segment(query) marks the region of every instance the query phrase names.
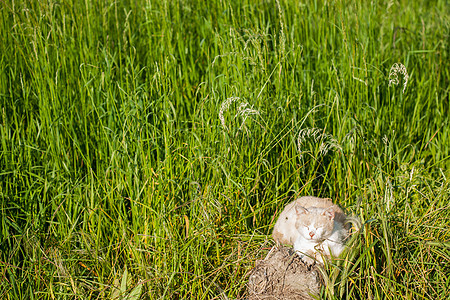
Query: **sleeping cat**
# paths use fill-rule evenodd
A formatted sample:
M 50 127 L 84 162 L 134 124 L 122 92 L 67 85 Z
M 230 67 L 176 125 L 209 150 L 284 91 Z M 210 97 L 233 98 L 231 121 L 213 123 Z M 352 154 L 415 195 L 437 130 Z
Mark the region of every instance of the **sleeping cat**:
M 287 244 L 294 245 L 294 249 L 302 258 L 305 263 L 312 264 L 316 260 L 323 263 L 321 253 L 325 256 L 330 256 L 330 254 L 336 257 L 344 250 L 344 241 L 348 234 L 348 226 L 345 224 L 346 216 L 340 207 L 334 204 L 328 199 L 307 196 L 302 197 L 287 205 L 276 222 L 272 236 L 278 244 Z

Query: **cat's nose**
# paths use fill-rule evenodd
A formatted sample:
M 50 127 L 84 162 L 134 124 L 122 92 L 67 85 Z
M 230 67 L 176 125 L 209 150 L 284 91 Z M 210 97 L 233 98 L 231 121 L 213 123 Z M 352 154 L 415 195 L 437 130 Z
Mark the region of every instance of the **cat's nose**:
M 309 233 L 309 234 L 312 239 L 314 237 L 314 233 L 312 232 Z

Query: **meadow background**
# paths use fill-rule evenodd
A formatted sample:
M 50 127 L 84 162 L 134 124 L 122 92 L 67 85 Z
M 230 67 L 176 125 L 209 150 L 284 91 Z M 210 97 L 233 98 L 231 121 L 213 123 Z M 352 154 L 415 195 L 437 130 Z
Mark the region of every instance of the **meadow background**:
M 447 1 L 293 1 L 285 0 L 71 1 L 0 1 L 0 299 L 227 299 L 244 298 L 248 272 L 274 245 L 269 234 L 282 207 L 299 195 L 329 197 L 362 220 L 362 229 L 354 234 L 349 253 L 326 267 L 327 286 L 320 297 L 331 299 L 450 299 L 450 208 L 449 49 L 450 9 Z M 409 79 L 398 73 L 398 86 L 389 71 L 396 62 L 405 66 Z

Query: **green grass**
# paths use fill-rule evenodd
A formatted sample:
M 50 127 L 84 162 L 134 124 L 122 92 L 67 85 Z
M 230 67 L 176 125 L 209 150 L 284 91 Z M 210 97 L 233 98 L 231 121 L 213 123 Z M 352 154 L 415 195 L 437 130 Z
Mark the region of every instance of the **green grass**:
M 450 59 L 449 52 L 450 8 L 446 1 L 308 1 L 180 1 L 0 1 L 0 213 L 0 299 L 92 299 L 129 296 L 133 299 L 232 299 L 244 297 L 248 274 L 256 259 L 262 259 L 273 244 L 270 234 L 279 210 L 297 195 L 329 196 L 363 221 L 363 230 L 353 237 L 346 257 L 327 268 L 324 299 L 450 299 L 450 154 L 449 97 Z M 389 86 L 389 72 L 394 63 L 403 63 L 410 77 L 404 94 L 402 75 L 398 86 Z M 222 113 L 225 127 L 219 117 L 222 104 L 231 97 L 238 97 Z

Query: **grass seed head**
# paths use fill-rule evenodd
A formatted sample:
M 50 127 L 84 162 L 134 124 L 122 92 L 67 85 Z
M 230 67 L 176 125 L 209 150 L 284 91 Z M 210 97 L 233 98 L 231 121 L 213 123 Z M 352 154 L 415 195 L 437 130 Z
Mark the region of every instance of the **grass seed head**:
M 389 77 L 389 87 L 394 84 L 394 85 L 398 85 L 399 83 L 398 73 L 402 74 L 403 76 L 403 88 L 402 93 L 404 93 L 409 79 L 409 76 L 407 72 L 406 68 L 403 64 L 399 63 L 396 63 L 391 67 Z
M 242 117 L 243 121 L 244 123 L 245 121 L 249 115 L 258 115 L 261 113 L 257 110 L 256 110 L 246 102 L 242 101 L 239 101 L 239 104 L 237 108 L 237 112 L 235 116 L 235 118 L 238 116 Z M 219 112 L 219 118 L 223 127 L 228 130 L 227 126 L 226 126 L 224 114 L 229 108 L 232 103 L 237 101 L 241 99 L 238 97 L 230 97 L 225 100 L 221 105 Z
M 240 99 L 239 97 L 231 97 L 227 99 L 221 104 L 221 106 L 219 112 L 219 118 L 223 127 L 226 129 L 227 129 L 227 127 L 225 123 L 224 114 L 229 108 L 230 105 L 234 102 Z
M 342 148 L 336 139 L 330 134 L 326 133 L 323 129 L 319 128 L 306 128 L 299 131 L 297 142 L 298 151 L 300 152 L 300 158 L 303 158 L 303 153 L 307 152 L 302 150 L 304 144 L 306 140 L 310 140 L 312 142 L 316 143 L 320 143 L 318 155 L 323 156 L 327 154 L 329 150 L 335 149 L 336 150 L 342 150 Z

